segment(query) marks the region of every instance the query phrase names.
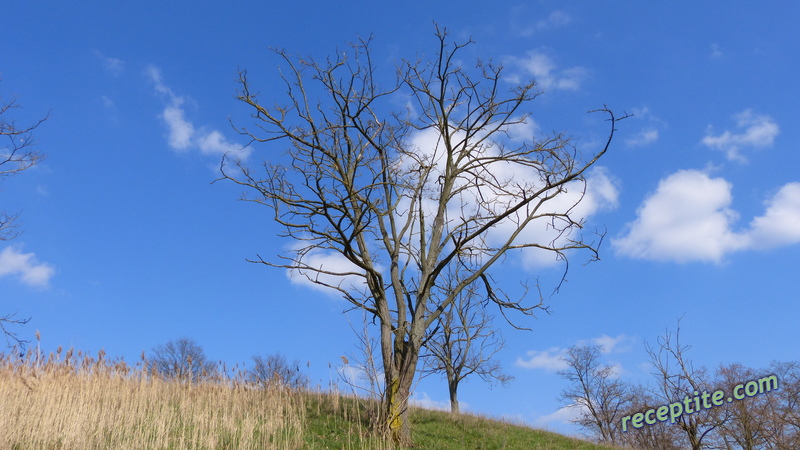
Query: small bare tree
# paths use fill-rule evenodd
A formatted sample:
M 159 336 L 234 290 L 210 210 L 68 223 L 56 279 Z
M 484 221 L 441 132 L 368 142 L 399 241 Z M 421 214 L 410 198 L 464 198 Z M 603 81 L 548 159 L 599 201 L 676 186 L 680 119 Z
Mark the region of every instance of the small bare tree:
M 18 125 L 13 117 L 10 117 L 14 109 L 22 108 L 14 99 L 6 101 L 0 96 L 0 181 L 8 177 L 22 172 L 41 162 L 45 157 L 35 149 L 36 142 L 33 137 L 33 132 L 47 117 L 42 118 L 31 125 Z M 5 337 L 7 346 L 23 344 L 26 342 L 17 337 L 16 333 L 11 330 L 8 326 L 23 325 L 29 322 L 29 318 L 19 318 L 16 313 L 0 315 L 0 331 Z M 12 239 L 19 234 L 17 220 L 18 214 L 0 211 L 0 242 Z
M 680 337 L 680 319 L 674 334 L 668 331 L 658 339 L 658 347 L 654 348 L 646 343 L 646 349 L 654 369 L 656 384 L 652 392 L 664 405 L 687 398 L 694 398 L 698 393 L 715 391 L 712 379 L 705 367 L 695 368 L 691 360 L 687 359 L 685 354 L 691 346 L 681 344 Z M 703 441 L 723 423 L 727 420 L 727 415 L 718 411 L 704 409 L 688 414 L 682 414 L 675 423 L 682 430 L 687 444 L 694 450 L 701 449 L 703 445 Z
M 667 421 L 656 421 L 658 422 L 637 428 L 629 425 L 623 432 L 618 434 L 619 442 L 630 448 L 654 450 L 681 450 L 683 441 L 682 431 Z M 641 385 L 633 385 L 631 389 L 631 400 L 626 411 L 620 414 L 624 417 L 660 407 L 664 403 Z
M 424 359 L 423 374 L 443 374 L 447 382 L 452 413 L 459 413 L 458 387 L 468 376 L 476 375 L 488 383 L 498 382 L 504 385 L 514 378 L 503 372 L 501 364 L 492 357 L 504 347 L 504 341 L 499 330 L 492 327 L 492 317 L 485 310 L 491 300 L 481 296 L 479 283 L 475 282 L 463 289 L 455 299 L 437 319 L 423 347 L 428 351 L 422 355 Z M 447 294 L 458 284 L 457 271 L 448 275 L 444 280 L 444 285 L 435 287 L 435 297 L 447 298 Z
M 569 348 L 564 359 L 568 368 L 557 373 L 571 383 L 569 387 L 562 391 L 560 399 L 568 405 L 576 405 L 581 411 L 575 422 L 596 436 L 601 442 L 614 443 L 620 442 L 620 421 L 631 405 L 631 387 L 617 378 L 615 367 L 602 365 L 600 359 L 600 346 L 578 346 Z
M 590 259 L 596 259 L 600 236 L 582 236 L 583 218 L 575 209 L 585 193 L 587 172 L 608 150 L 617 119 L 610 109 L 601 110 L 609 119 L 609 136 L 603 147 L 584 159 L 562 134 L 521 140 L 512 131 L 529 123 L 524 108 L 539 95 L 533 81 L 506 90 L 500 66 L 479 61 L 473 71 L 459 63 L 460 52 L 468 43 L 449 43 L 446 30 L 437 29 L 438 50 L 430 61 L 403 61 L 397 69 L 395 82 L 383 90 L 376 72 L 369 40 L 361 40 L 323 61 L 293 58 L 283 50 L 276 53 L 284 63 L 285 103 L 262 102 L 248 80 L 246 72 L 241 72 L 239 99 L 252 108 L 255 127 L 239 129 L 254 142 L 266 143 L 284 140 L 288 148 L 287 164 L 264 163 L 261 175 L 241 161 L 222 160 L 222 176 L 256 194 L 245 199 L 273 208 L 275 221 L 284 227 L 284 236 L 298 242 L 293 251 L 277 261 L 258 258 L 252 261 L 283 269 L 341 294 L 354 308 L 361 308 L 377 320 L 385 387 L 382 429 L 396 441 L 410 442 L 407 409 L 424 339 L 440 315 L 473 283 L 480 282 L 486 297 L 503 312 L 515 311 L 529 316 L 542 305 L 541 297 L 529 303 L 498 288 L 490 269 L 510 251 L 545 251 L 564 261 L 570 250 L 588 250 Z M 442 273 L 465 254 L 475 255 L 478 262 L 434 308 L 432 293 Z M 399 97 L 408 106 L 404 113 L 391 112 Z M 544 234 L 524 233 L 536 228 Z
M 383 373 L 377 353 L 378 345 L 377 340 L 370 334 L 370 323 L 365 311 L 362 309 L 361 329 L 357 330 L 351 321 L 350 326 L 356 337 L 357 341 L 355 351 L 343 355 L 342 360 L 344 364 L 340 375 L 344 382 L 352 388 L 354 393 L 359 392 L 371 400 L 376 400 L 383 397 L 385 388 L 383 381 Z
M 191 383 L 209 379 L 217 374 L 217 368 L 215 364 L 208 360 L 203 349 L 194 339 L 183 337 L 176 340 L 170 340 L 165 344 L 161 344 L 153 348 L 149 363 L 155 372 L 166 378 Z
M 265 388 L 275 388 L 298 389 L 304 388 L 308 386 L 308 377 L 301 371 L 299 361 L 289 363 L 284 355 L 280 353 L 275 353 L 265 357 L 258 355 L 252 357 L 254 364 L 253 368 L 248 370 L 248 380 L 252 383 Z

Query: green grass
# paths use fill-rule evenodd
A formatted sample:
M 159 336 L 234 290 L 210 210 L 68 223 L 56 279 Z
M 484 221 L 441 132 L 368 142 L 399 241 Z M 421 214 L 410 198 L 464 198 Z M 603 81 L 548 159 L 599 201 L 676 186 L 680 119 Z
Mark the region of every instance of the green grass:
M 469 414 L 453 414 L 443 411 L 436 411 L 414 408 L 410 413 L 413 448 L 420 449 L 612 449 L 607 447 L 549 432 Z M 353 448 L 393 448 L 391 444 L 382 440 L 371 432 L 371 424 L 378 407 L 374 402 L 331 394 L 308 394 L 305 400 L 306 410 L 303 436 L 306 448 L 312 449 Z
M 417 409 L 412 411 L 411 418 L 414 444 L 420 448 L 443 449 L 593 449 L 609 448 L 550 432 L 467 414 L 453 415 L 447 412 Z

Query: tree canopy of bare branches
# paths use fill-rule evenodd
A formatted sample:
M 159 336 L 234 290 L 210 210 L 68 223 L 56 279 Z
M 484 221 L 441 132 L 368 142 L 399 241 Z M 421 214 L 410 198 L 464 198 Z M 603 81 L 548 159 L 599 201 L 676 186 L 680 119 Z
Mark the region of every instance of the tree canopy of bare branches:
M 502 384 L 508 383 L 513 377 L 503 372 L 501 364 L 493 358 L 504 346 L 504 341 L 498 329 L 492 327 L 492 317 L 485 310 L 489 300 L 481 296 L 479 291 L 480 285 L 476 282 L 466 287 L 438 318 L 424 343 L 425 348 L 423 374 L 443 374 L 447 382 L 452 413 L 460 412 L 458 397 L 458 388 L 461 382 L 471 375 L 476 375 L 488 383 L 498 382 Z M 446 296 L 453 286 L 449 283 L 458 281 L 458 277 L 451 272 L 441 285 L 436 287 L 435 295 Z
M 714 388 L 712 378 L 705 367 L 696 368 L 691 360 L 687 358 L 686 353 L 691 346 L 681 344 L 680 335 L 680 320 L 675 332 L 667 331 L 664 336 L 658 338 L 658 348 L 646 345 L 646 349 L 654 370 L 655 386 L 652 390 L 653 395 L 665 404 L 687 397 L 693 397 L 695 392 L 714 392 Z M 687 442 L 692 449 L 701 449 L 707 436 L 728 419 L 718 410 L 701 410 L 691 414 L 682 414 L 675 424 L 683 431 Z
M 0 96 L 0 182 L 8 177 L 22 172 L 37 164 L 43 160 L 44 156 L 34 149 L 36 142 L 33 136 L 33 132 L 47 117 L 41 119 L 29 125 L 18 125 L 15 119 L 12 115 L 15 109 L 22 108 L 15 100 L 6 101 Z M 0 329 L 6 340 L 7 345 L 18 344 L 24 344 L 8 326 L 26 324 L 30 319 L 18 317 L 15 313 L 0 315 Z M 18 214 L 0 210 L 0 242 L 12 239 L 18 235 L 17 225 Z
M 308 383 L 308 378 L 300 369 L 299 363 L 296 361 L 289 363 L 284 355 L 280 353 L 276 353 L 266 356 L 256 355 L 252 357 L 254 364 L 252 368 L 248 370 L 248 381 L 263 388 L 275 388 L 296 389 L 307 387 Z
M 575 422 L 580 426 L 596 435 L 602 442 L 613 443 L 620 443 L 620 421 L 631 404 L 632 399 L 630 386 L 619 380 L 613 366 L 602 365 L 600 361 L 600 346 L 580 346 L 569 348 L 564 358 L 568 368 L 559 372 L 560 376 L 566 379 L 571 384 L 561 394 L 560 399 L 568 404 L 582 409 Z
M 225 158 L 221 164 L 222 177 L 242 185 L 250 194 L 243 198 L 273 208 L 275 221 L 283 227 L 283 235 L 296 241 L 295 249 L 276 260 L 259 257 L 252 261 L 289 270 L 294 275 L 339 292 L 353 307 L 365 310 L 377 321 L 385 383 L 383 428 L 395 441 L 410 440 L 406 411 L 423 341 L 434 323 L 467 287 L 479 282 L 487 299 L 505 316 L 510 311 L 532 316 L 542 305 L 541 296 L 532 300 L 508 292 L 493 281 L 492 268 L 511 252 L 536 251 L 548 253 L 565 262 L 569 251 L 584 250 L 595 260 L 602 235 L 581 233 L 585 222 L 574 209 L 586 192 L 586 172 L 608 151 L 618 118 L 606 107 L 599 111 L 608 117 L 609 138 L 596 152 L 584 158 L 563 134 L 518 140 L 513 131 L 528 125 L 527 106 L 539 93 L 533 81 L 506 89 L 502 66 L 480 61 L 472 69 L 461 64 L 458 57 L 470 42 L 450 43 L 446 30 L 437 28 L 437 53 L 429 60 L 405 60 L 398 64 L 395 81 L 382 88 L 369 40 L 359 40 L 323 61 L 295 58 L 283 50 L 275 51 L 283 65 L 284 101 L 264 100 L 254 91 L 245 71 L 240 72 L 238 99 L 251 107 L 254 126 L 239 129 L 255 143 L 269 143 L 287 150 L 287 164 L 265 162 L 260 169 Z M 442 299 L 431 295 L 446 268 L 458 265 L 467 268 Z M 391 111 L 398 103 L 408 105 L 401 112 Z
M 568 368 L 558 373 L 571 383 L 562 393 L 560 399 L 583 409 L 574 422 L 580 425 L 598 440 L 627 447 L 665 450 L 710 448 L 717 449 L 795 449 L 800 443 L 799 401 L 800 397 L 800 362 L 774 362 L 766 369 L 752 369 L 739 364 L 725 364 L 712 373 L 703 366 L 695 366 L 687 354 L 690 347 L 681 342 L 679 320 L 678 328 L 659 337 L 657 346 L 645 345 L 653 371 L 654 382 L 646 384 L 629 384 L 617 378 L 610 367 L 600 364 L 600 352 L 597 346 L 571 347 L 565 357 Z M 671 412 L 675 404 L 686 406 L 678 417 L 660 418 L 654 415 L 656 410 L 669 407 Z M 760 387 L 767 379 L 769 388 L 737 397 L 736 392 L 756 382 Z M 644 423 L 625 426 L 632 416 L 651 413 L 651 421 L 644 416 Z M 712 395 L 727 393 L 727 401 L 704 403 Z M 694 398 L 694 409 L 689 409 Z
M 163 377 L 189 383 L 208 379 L 216 375 L 216 365 L 207 358 L 203 349 L 194 339 L 183 337 L 176 340 L 170 340 L 165 344 L 161 344 L 153 348 L 149 363 L 154 370 Z

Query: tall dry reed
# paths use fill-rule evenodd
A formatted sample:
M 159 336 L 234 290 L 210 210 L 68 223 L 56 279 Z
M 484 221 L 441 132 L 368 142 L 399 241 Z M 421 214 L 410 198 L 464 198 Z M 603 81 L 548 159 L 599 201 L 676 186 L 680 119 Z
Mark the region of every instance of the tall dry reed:
M 305 408 L 303 396 L 281 389 L 256 389 L 234 377 L 219 377 L 214 380 L 192 384 L 162 379 L 148 371 L 146 361 L 131 366 L 120 360 L 108 361 L 102 352 L 95 358 L 68 350 L 62 357 L 60 350 L 44 359 L 34 350 L 23 356 L 0 354 L 0 448 L 27 449 L 227 449 L 298 448 L 302 446 Z

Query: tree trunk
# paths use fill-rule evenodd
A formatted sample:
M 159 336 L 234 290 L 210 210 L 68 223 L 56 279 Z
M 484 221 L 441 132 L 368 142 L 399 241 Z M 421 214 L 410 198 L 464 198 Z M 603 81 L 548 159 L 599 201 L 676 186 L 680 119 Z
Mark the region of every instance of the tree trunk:
M 416 370 L 416 363 L 412 364 L 404 364 L 398 371 L 397 377 L 393 377 L 391 383 L 387 385 L 386 400 L 385 404 L 386 414 L 386 420 L 385 422 L 389 435 L 394 442 L 405 445 L 411 443 L 410 428 L 410 424 L 408 418 L 408 409 L 412 383 Z
M 410 426 L 408 415 L 409 400 L 419 357 L 419 345 L 405 340 L 399 347 L 395 347 L 389 362 L 390 366 L 384 365 L 392 369 L 384 371 L 387 377 L 385 397 L 383 406 L 384 410 L 383 424 L 386 432 L 393 442 L 403 445 L 411 444 Z
M 448 383 L 450 398 L 451 413 L 456 414 L 460 412 L 459 408 L 459 404 L 457 396 L 458 381 L 449 381 Z

